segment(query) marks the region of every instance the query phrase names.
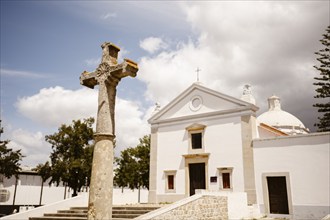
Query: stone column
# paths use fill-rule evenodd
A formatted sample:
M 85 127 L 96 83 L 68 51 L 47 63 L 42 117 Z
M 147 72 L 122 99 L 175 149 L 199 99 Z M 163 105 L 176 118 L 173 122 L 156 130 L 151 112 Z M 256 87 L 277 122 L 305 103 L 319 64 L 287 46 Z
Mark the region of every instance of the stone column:
M 116 88 L 120 80 L 127 76 L 135 77 L 138 70 L 138 64 L 126 58 L 122 64 L 117 64 L 117 59 L 120 48 L 113 44 L 108 42 L 106 42 L 101 46 L 103 51 L 102 56 L 102 62 L 95 71 L 90 73 L 85 70 L 81 75 L 80 80 L 81 84 L 93 89 L 95 85 L 99 85 L 98 107 L 96 127 L 96 132 L 94 136 L 95 142 L 90 189 L 89 195 L 88 210 L 87 216 L 89 220 L 107 220 L 112 218 L 113 176 L 113 153 L 115 133 L 115 110 Z

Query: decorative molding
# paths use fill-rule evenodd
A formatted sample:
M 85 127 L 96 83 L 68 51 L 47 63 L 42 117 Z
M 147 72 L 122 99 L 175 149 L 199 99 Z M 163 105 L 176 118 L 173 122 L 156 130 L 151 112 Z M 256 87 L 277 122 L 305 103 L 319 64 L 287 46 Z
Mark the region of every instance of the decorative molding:
M 185 154 L 181 155 L 186 159 L 191 158 L 208 158 L 210 154 L 211 153 L 199 153 L 195 154 Z
M 190 110 L 196 112 L 201 109 L 201 108 L 203 105 L 203 100 L 201 96 L 197 95 L 193 96 L 190 100 L 189 105 Z
M 248 115 L 255 115 L 255 112 L 252 112 L 250 108 L 246 106 L 245 106 L 234 109 L 224 110 L 204 113 L 193 115 L 184 116 L 173 118 L 165 119 L 149 120 L 148 122 L 151 124 L 170 123 L 171 122 L 179 122 L 179 123 L 186 120 L 197 119 L 197 118 L 203 120 L 200 118 L 212 117 L 214 116 L 218 118 L 225 117 L 237 116 Z M 235 113 L 239 113 L 240 114 L 235 114 Z
M 206 125 L 195 123 L 185 128 L 188 132 L 189 131 L 204 130 L 206 126 Z

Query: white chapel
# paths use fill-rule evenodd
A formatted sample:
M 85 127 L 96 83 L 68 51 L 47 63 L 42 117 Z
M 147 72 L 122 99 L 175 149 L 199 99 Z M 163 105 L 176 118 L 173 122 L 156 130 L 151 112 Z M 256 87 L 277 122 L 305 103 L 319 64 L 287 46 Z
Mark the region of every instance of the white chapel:
M 247 203 L 256 207 L 264 214 L 278 214 L 291 216 L 295 219 L 319 219 L 329 214 L 330 195 L 329 168 L 329 148 L 330 132 L 311 133 L 298 118 L 281 109 L 280 98 L 272 95 L 268 100 L 269 110 L 257 117 L 258 108 L 249 85 L 245 86 L 242 97 L 235 98 L 208 88 L 198 83 L 194 83 L 164 107 L 157 110 L 149 120 L 151 127 L 150 172 L 149 203 L 172 202 L 186 198 L 193 195 L 200 190 L 204 190 L 212 192 L 245 193 Z

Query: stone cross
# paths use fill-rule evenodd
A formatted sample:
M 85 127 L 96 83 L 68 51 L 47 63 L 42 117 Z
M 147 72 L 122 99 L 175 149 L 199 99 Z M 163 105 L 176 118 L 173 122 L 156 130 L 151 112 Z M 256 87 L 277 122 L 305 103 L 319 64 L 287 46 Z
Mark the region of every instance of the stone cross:
M 92 173 L 90 187 L 88 207 L 88 220 L 112 219 L 112 202 L 113 180 L 113 153 L 115 133 L 115 110 L 116 88 L 120 80 L 127 76 L 135 77 L 138 70 L 138 65 L 133 61 L 126 59 L 120 64 L 117 63 L 117 59 L 120 48 L 113 44 L 108 42 L 103 43 L 101 46 L 103 51 L 101 64 L 97 68 L 95 71 L 90 73 L 86 71 L 83 72 L 80 77 L 80 83 L 83 85 L 93 89 L 95 85 L 99 85 L 98 107 L 96 127 L 96 131 L 94 135 L 95 143 L 92 168 Z

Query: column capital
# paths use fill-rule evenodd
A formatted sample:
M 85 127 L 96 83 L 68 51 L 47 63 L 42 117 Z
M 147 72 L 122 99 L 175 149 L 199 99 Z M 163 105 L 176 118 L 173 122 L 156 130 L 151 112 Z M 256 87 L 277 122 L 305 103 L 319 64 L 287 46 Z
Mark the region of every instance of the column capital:
M 109 140 L 113 141 L 114 140 L 116 136 L 112 134 L 106 133 L 95 133 L 94 136 L 95 143 L 96 142 L 103 140 Z

